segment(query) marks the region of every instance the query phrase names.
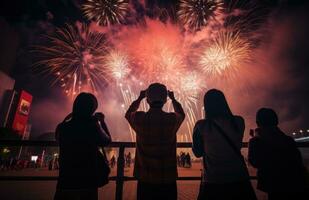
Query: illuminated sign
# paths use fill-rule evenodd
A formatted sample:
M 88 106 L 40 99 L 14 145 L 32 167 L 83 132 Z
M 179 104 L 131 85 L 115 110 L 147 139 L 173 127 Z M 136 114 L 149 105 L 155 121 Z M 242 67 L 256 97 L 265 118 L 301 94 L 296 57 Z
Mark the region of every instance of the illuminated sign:
M 19 100 L 16 112 L 15 111 L 14 121 L 13 119 L 12 129 L 18 132 L 18 133 L 23 134 L 26 128 L 28 121 L 30 110 L 31 105 L 32 101 L 32 95 L 31 95 L 25 91 L 21 91 Z

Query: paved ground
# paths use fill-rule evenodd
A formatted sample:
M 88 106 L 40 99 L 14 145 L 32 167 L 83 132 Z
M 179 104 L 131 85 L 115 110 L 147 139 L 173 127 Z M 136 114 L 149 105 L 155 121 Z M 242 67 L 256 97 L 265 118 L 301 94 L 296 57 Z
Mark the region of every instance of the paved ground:
M 47 200 L 52 199 L 53 195 L 55 191 L 56 181 L 14 181 L 6 182 L 0 181 L 0 200 Z M 198 193 L 199 181 L 178 181 L 178 200 L 195 200 Z M 57 176 L 57 171 L 49 171 L 46 169 L 28 169 L 20 171 L 0 172 L 0 175 L 30 176 Z M 103 188 L 99 190 L 99 199 L 109 200 L 113 200 L 115 196 L 115 182 L 112 181 L 107 185 Z M 134 200 L 136 195 L 136 181 L 130 181 L 125 183 L 124 187 L 123 200 Z M 200 172 L 201 166 L 199 163 L 195 163 L 191 169 L 179 168 L 179 176 L 200 176 Z M 125 168 L 125 175 L 132 176 L 132 167 L 130 168 Z M 266 199 L 265 194 L 258 192 L 258 196 L 260 200 Z M 115 175 L 115 169 L 113 169 L 111 176 Z M 254 186 L 257 183 L 253 182 Z M 253 173 L 253 170 L 249 170 Z
M 48 200 L 52 199 L 55 191 L 55 187 L 56 183 L 54 181 L 44 182 L 32 182 L 0 182 L 0 199 L 3 200 Z M 178 181 L 178 200 L 195 200 L 198 192 L 198 187 L 199 183 L 196 181 Z M 115 197 L 115 183 L 113 182 L 102 188 L 99 192 L 99 199 L 106 200 L 113 200 Z M 132 181 L 125 184 L 124 191 L 124 200 L 134 200 L 136 193 L 136 182 Z M 267 199 L 264 194 L 258 193 L 259 200 Z

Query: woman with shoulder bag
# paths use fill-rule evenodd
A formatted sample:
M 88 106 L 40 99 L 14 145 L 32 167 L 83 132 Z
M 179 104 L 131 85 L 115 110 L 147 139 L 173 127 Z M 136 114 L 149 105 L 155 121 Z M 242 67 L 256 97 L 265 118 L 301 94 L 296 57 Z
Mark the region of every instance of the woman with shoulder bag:
M 240 151 L 242 146 L 242 142 L 245 126 L 243 118 L 239 116 L 234 116 L 231 111 L 224 95 L 221 91 L 214 89 L 207 91 L 204 97 L 205 119 L 198 121 L 195 125 L 193 132 L 193 145 L 192 150 L 196 157 L 203 157 L 203 173 L 198 200 L 210 199 L 209 200 L 215 199 L 222 200 L 226 199 L 249 200 L 255 200 L 257 199 L 251 183 L 247 167 L 243 157 Z
M 56 191 L 54 199 L 59 200 L 66 199 L 75 200 L 98 200 L 98 188 L 108 183 L 108 179 L 109 169 L 104 150 L 99 151 L 100 148 L 108 145 L 111 141 L 111 137 L 107 127 L 104 121 L 104 115 L 101 113 L 94 113 L 99 105 L 95 96 L 89 93 L 81 93 L 76 98 L 73 105 L 73 112 L 67 116 L 64 121 L 57 126 L 56 133 L 56 139 L 59 143 L 59 174 Z

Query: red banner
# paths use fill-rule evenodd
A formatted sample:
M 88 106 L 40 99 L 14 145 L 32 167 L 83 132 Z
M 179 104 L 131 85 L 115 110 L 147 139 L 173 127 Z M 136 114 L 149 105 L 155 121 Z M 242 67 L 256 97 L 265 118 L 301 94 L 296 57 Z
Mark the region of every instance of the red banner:
M 12 126 L 12 129 L 18 132 L 18 133 L 23 134 L 27 125 L 30 111 L 30 107 L 32 102 L 32 95 L 28 93 L 25 91 L 21 91 L 17 108 L 15 114 Z

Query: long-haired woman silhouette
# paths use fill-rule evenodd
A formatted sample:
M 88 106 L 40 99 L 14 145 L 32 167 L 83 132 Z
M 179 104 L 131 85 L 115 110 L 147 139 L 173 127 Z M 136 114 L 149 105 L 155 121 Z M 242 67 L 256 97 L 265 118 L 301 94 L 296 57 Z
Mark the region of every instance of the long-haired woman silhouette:
M 104 146 L 105 146 L 111 142 L 111 137 L 107 127 L 104 121 L 104 115 L 101 113 L 94 113 L 99 105 L 95 96 L 89 93 L 81 93 L 76 98 L 73 104 L 73 112 L 67 116 L 63 122 L 59 124 L 56 130 L 56 139 L 59 143 L 60 150 L 59 157 L 59 176 L 57 184 L 57 190 L 54 199 L 59 200 L 65 199 L 94 200 L 98 199 L 98 170 L 104 170 L 102 169 L 98 169 L 98 148 Z
M 243 158 L 240 152 L 245 126 L 243 118 L 239 116 L 234 116 L 230 109 L 223 92 L 213 89 L 207 92 L 204 97 L 205 119 L 198 121 L 195 125 L 193 133 L 193 147 L 192 149 L 196 157 L 203 157 L 203 165 L 204 167 L 200 191 L 198 199 L 228 199 L 249 200 L 256 199 L 256 197 L 250 182 L 247 168 Z

